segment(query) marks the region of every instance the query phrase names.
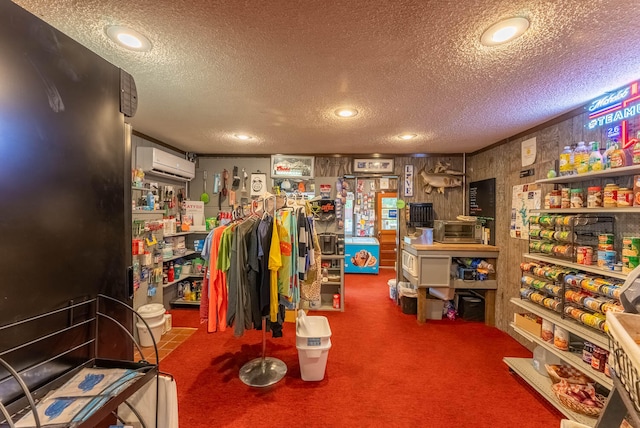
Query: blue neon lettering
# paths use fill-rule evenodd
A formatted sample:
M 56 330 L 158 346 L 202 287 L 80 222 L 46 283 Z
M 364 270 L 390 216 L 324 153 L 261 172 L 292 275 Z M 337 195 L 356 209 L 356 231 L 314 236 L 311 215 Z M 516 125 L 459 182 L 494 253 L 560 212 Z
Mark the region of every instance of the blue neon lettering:
M 588 109 L 591 112 L 593 112 L 616 102 L 628 96 L 629 92 L 629 87 L 622 89 L 615 93 L 608 94 L 592 102 Z
M 591 120 L 588 123 L 588 129 L 593 129 L 597 127 L 633 117 L 634 116 L 640 114 L 640 103 L 639 103 L 628 107 L 627 107 L 614 113 L 610 113 Z

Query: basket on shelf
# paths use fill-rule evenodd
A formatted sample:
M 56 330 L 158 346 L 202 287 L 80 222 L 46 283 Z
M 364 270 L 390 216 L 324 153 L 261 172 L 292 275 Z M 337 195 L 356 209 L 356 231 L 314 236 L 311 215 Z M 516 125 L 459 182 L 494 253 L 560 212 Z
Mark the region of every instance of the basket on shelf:
M 610 347 L 612 351 L 613 370 L 628 393 L 637 411 L 640 411 L 640 379 L 638 372 L 640 365 L 640 347 L 638 343 L 640 340 L 640 315 L 627 313 L 614 312 L 608 311 L 607 316 L 608 333 L 610 340 Z
M 565 407 L 575 412 L 592 417 L 598 417 L 604 408 L 606 398 L 600 394 L 595 393 L 595 398 L 601 406 L 599 407 L 584 404 L 562 391 L 563 381 L 552 385 L 552 390 L 557 400 Z
M 590 378 L 578 370 L 571 366 L 563 365 L 553 365 L 545 364 L 545 367 L 551 379 L 553 384 L 559 383 L 564 380 L 571 384 L 577 384 L 584 385 L 595 382 Z

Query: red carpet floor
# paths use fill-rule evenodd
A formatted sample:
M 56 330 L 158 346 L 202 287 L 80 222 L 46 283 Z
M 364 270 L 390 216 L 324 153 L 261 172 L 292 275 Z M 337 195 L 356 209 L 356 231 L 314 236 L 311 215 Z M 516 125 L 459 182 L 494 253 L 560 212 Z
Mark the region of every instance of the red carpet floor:
M 238 379 L 238 371 L 243 364 L 261 354 L 261 331 L 249 331 L 241 338 L 235 338 L 231 330 L 221 333 L 207 334 L 196 310 L 174 310 L 174 326 L 199 327 L 198 331 L 162 361 L 161 370 L 174 374 L 178 387 L 180 425 L 187 428 L 285 426 L 328 427 L 427 427 L 556 428 L 560 426 L 561 415 L 513 375 L 502 361 L 503 356 L 531 357 L 531 353 L 503 332 L 480 323 L 457 320 L 430 321 L 418 326 L 415 316 L 405 315 L 389 297 L 387 282 L 392 273 L 378 275 L 346 275 L 345 312 L 311 312 L 310 315 L 327 315 L 332 334 L 325 379 L 319 382 L 301 381 L 293 323 L 285 323 L 284 338 L 272 339 L 268 334 L 266 354 L 280 359 L 288 365 L 288 373 L 282 381 L 266 389 L 249 388 Z

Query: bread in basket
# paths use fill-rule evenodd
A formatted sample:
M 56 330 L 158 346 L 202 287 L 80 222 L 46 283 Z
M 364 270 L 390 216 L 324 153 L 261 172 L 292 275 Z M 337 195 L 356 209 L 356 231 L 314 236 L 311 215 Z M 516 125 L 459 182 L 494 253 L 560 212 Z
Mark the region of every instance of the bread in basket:
M 590 378 L 578 370 L 571 366 L 565 365 L 553 365 L 545 364 L 545 367 L 549 376 L 554 384 L 558 383 L 563 380 L 564 380 L 571 384 L 579 384 L 584 385 L 595 382 Z
M 557 400 L 565 407 L 575 412 L 592 417 L 598 417 L 604 407 L 605 401 L 605 397 L 596 393 L 592 384 L 587 385 L 571 384 L 564 380 L 557 383 L 552 385 L 552 390 Z

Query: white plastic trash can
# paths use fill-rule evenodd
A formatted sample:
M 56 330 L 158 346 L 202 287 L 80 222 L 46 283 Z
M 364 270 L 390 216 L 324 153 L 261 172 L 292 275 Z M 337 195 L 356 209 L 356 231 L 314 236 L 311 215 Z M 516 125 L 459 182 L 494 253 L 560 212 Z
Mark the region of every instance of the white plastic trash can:
M 163 305 L 155 303 L 144 305 L 138 308 L 137 312 L 149 326 L 149 329 L 140 319 L 136 324 L 141 347 L 149 347 L 153 346 L 153 340 L 157 343 L 160 341 L 165 323 L 165 309 Z
M 329 350 L 332 347 L 330 338 L 332 333 L 329 325 L 328 320 L 325 316 L 307 316 L 304 311 L 299 310 L 296 322 L 296 347 L 298 351 L 301 377 L 304 381 L 319 381 L 324 378 Z
M 323 346 L 297 346 L 302 381 L 320 381 L 324 379 L 329 350 L 331 347 L 331 340 L 329 339 L 327 344 Z

